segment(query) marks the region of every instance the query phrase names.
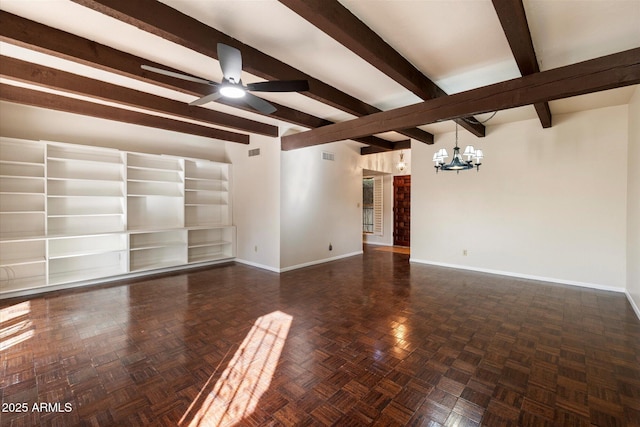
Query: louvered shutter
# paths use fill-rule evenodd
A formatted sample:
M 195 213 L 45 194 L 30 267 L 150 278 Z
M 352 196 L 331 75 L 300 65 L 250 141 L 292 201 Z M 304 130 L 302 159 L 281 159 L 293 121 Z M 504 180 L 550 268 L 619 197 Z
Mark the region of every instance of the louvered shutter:
M 374 218 L 373 235 L 383 235 L 383 176 L 375 176 L 374 179 L 374 187 L 373 191 L 374 195 L 373 208 L 374 206 L 373 214 Z

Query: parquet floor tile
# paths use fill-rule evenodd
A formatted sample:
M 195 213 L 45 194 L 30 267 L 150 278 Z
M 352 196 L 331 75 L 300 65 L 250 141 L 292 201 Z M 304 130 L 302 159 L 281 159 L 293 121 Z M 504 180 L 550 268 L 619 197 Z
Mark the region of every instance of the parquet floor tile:
M 341 426 L 470 426 L 565 427 L 640 426 L 640 322 L 622 294 L 408 263 L 406 253 L 365 249 L 364 255 L 279 274 L 235 264 L 0 301 L 0 372 L 1 426 Z

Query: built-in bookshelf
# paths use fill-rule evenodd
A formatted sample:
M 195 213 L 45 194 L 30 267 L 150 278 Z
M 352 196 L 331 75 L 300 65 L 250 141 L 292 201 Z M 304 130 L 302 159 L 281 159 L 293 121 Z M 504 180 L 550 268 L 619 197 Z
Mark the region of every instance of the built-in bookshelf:
M 53 238 L 48 239 L 49 283 L 50 285 L 95 279 L 123 274 L 127 273 L 127 245 L 125 232 L 104 234 Z
M 13 238 L 44 237 L 46 233 L 45 208 L 46 203 L 45 196 L 46 179 L 45 175 L 45 145 L 34 141 L 25 141 L 2 138 L 0 142 L 0 195 L 2 202 L 0 206 L 0 238 L 4 240 Z
M 130 271 L 139 271 L 183 265 L 187 263 L 187 230 L 183 229 L 149 232 L 139 232 L 130 234 Z
M 0 138 L 0 292 L 9 292 L 25 288 L 37 288 L 47 285 L 46 234 L 46 182 L 45 145 L 39 142 L 4 138 Z
M 70 236 L 120 231 L 125 231 L 124 204 L 125 187 L 124 182 L 124 168 L 123 155 L 120 151 L 101 148 L 66 145 L 49 144 L 47 148 L 47 227 L 49 236 Z
M 188 262 L 193 263 L 216 260 L 235 257 L 235 229 L 232 225 L 226 227 L 204 228 L 196 228 L 188 230 Z
M 217 226 L 229 224 L 229 211 L 228 207 L 229 195 L 229 188 L 228 165 L 211 162 L 187 160 L 185 164 L 185 221 L 187 226 Z
M 0 291 L 3 293 L 13 292 L 23 289 L 30 289 L 39 288 L 47 285 L 47 272 L 46 241 L 44 238 L 36 239 L 30 239 L 27 238 L 3 241 L 0 241 Z
M 164 156 L 127 153 L 127 178 L 128 230 L 147 230 L 184 227 L 184 159 Z
M 186 159 L 173 156 L 128 152 L 112 149 L 63 143 L 0 138 L 0 298 L 52 286 L 76 285 L 160 270 L 235 258 L 235 228 L 231 223 L 230 186 L 230 164 L 197 159 Z

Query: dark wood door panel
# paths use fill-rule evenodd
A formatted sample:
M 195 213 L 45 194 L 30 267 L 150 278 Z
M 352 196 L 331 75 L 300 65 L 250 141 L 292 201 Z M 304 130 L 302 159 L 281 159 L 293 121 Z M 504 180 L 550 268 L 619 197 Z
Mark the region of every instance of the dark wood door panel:
M 399 246 L 410 246 L 410 210 L 411 202 L 410 198 L 411 188 L 411 175 L 405 176 L 395 176 L 393 185 L 394 197 L 394 245 Z

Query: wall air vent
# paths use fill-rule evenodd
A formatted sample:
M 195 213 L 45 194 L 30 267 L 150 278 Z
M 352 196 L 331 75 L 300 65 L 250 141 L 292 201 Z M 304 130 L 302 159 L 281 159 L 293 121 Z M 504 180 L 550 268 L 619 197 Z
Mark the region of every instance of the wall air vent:
M 248 156 L 251 157 L 260 155 L 260 148 L 254 148 L 256 149 L 252 149 L 248 150 Z
M 322 160 L 326 160 L 333 161 L 335 160 L 335 154 L 330 152 L 322 151 Z

